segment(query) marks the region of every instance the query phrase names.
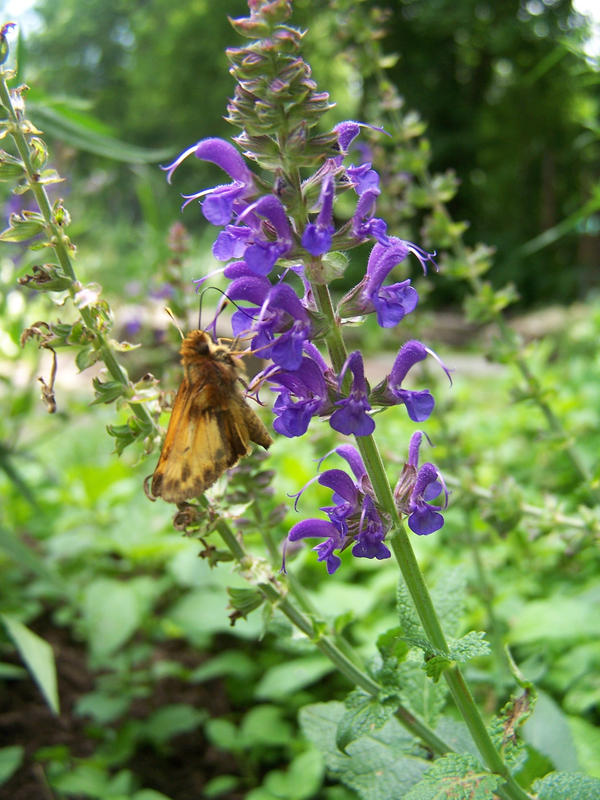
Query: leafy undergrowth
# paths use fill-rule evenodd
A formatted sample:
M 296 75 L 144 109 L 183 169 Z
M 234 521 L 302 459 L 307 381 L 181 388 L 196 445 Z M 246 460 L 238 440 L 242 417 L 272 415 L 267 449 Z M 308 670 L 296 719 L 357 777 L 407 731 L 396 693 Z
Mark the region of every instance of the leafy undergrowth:
M 141 484 L 156 462 L 138 452 L 115 457 L 104 426 L 115 421 L 111 412 L 91 407 L 86 385 L 59 389 L 59 414 L 46 416 L 29 379 L 14 384 L 7 373 L 2 395 L 2 434 L 1 609 L 4 621 L 17 620 L 51 645 L 57 667 L 60 714 L 55 716 L 23 664 L 28 662 L 8 626 L 1 657 L 0 774 L 3 795 L 19 800 L 38 796 L 148 800 L 217 797 L 233 800 L 393 798 L 399 784 L 410 799 L 433 797 L 447 779 L 466 796 L 491 797 L 497 779 L 481 772 L 474 753 L 459 763 L 447 757 L 430 770 L 430 753 L 418 747 L 393 718 L 369 735 L 351 726 L 340 749 L 340 726 L 349 685 L 305 638 L 296 636 L 282 616 L 257 610 L 231 627 L 228 588 L 247 586 L 229 562 L 209 567 L 206 544 L 172 530 L 170 506 L 147 501 Z M 535 783 L 540 798 L 560 798 L 568 774 L 589 773 L 581 785 L 600 776 L 598 715 L 600 663 L 598 557 L 593 514 L 560 446 L 544 432 L 543 418 L 526 401 L 512 402 L 513 375 L 508 367 L 490 367 L 476 354 L 458 354 L 453 388 L 438 386 L 440 412 L 426 429 L 436 448 L 431 458 L 442 468 L 452 493 L 446 524 L 437 535 L 416 539 L 415 548 L 441 609 L 459 638 L 465 631 L 485 631 L 492 655 L 477 654 L 464 668 L 486 718 L 508 701 L 516 687 L 503 649 L 505 644 L 538 698 L 521 718 L 524 741 L 515 769 L 524 786 Z M 315 607 L 376 669 L 383 635 L 398 626 L 397 572 L 390 561 L 359 561 L 344 552 L 342 568 L 331 578 L 307 548 L 289 555 L 288 568 L 306 588 Z M 542 369 L 554 409 L 568 420 L 572 435 L 591 464 L 600 446 L 595 405 L 600 367 L 594 346 L 600 328 L 598 308 L 591 304 L 578 323 L 556 338 L 529 345 L 531 359 Z M 335 444 L 330 431 L 314 422 L 308 440 L 275 442 L 267 463 L 274 471 L 272 508 L 287 502 L 288 511 L 270 532 L 278 543 L 298 518 L 288 498 L 314 476 L 315 459 Z M 453 741 L 466 741 L 441 688 L 419 666 L 422 655 L 416 644 L 398 670 L 422 701 L 414 711 Z M 378 436 L 393 481 L 403 464 L 412 426 L 396 408 L 378 418 Z M 315 484 L 300 498 L 300 514 L 309 517 L 330 500 L 330 493 Z M 261 536 L 250 528 L 244 532 L 249 549 L 262 552 Z M 433 371 L 416 378 L 427 386 L 440 379 Z M 446 364 L 453 367 L 453 353 L 439 345 Z M 364 726 L 359 697 L 354 720 Z

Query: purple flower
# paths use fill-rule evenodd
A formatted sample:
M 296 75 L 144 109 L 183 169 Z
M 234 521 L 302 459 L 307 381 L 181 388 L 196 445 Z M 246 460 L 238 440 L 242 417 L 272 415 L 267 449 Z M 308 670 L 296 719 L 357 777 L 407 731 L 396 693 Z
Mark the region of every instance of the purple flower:
M 387 245 L 379 242 L 375 244 L 369 257 L 366 274 L 356 287 L 343 297 L 337 311 L 342 317 L 346 317 L 376 312 L 378 324 L 383 328 L 393 327 L 416 308 L 419 296 L 408 280 L 385 286 L 383 282 L 394 267 L 403 261 L 410 252 L 416 255 L 425 270 L 428 261 L 433 262 L 433 254 L 428 253 L 412 243 L 390 236 Z
M 310 338 L 312 331 L 310 316 L 290 285 L 281 283 L 272 286 L 267 278 L 257 276 L 237 262 L 236 278 L 231 284 L 227 294 L 231 300 L 247 300 L 260 308 L 239 307 L 237 312 L 232 316 L 232 325 L 235 336 L 242 336 L 247 333 L 253 333 L 252 349 L 286 370 L 297 370 L 301 363 L 304 345 Z
M 218 138 L 206 138 L 181 153 L 169 166 L 161 168 L 167 172 L 167 179 L 169 183 L 175 170 L 186 159 L 193 154 L 200 159 L 214 163 L 223 169 L 234 181 L 230 184 L 217 186 L 191 195 L 184 195 L 185 200 L 184 207 L 194 200 L 204 197 L 202 204 L 202 211 L 206 219 L 214 225 L 225 225 L 229 223 L 234 213 L 240 213 L 248 205 L 248 201 L 256 192 L 253 174 L 246 165 L 240 153 L 228 141 Z
M 319 256 L 329 251 L 334 231 L 333 218 L 334 180 L 332 175 L 328 174 L 323 181 L 319 201 L 320 211 L 315 223 L 308 223 L 301 238 L 301 245 L 313 256 Z
M 359 526 L 359 532 L 355 537 L 355 544 L 351 552 L 355 557 L 374 558 L 379 560 L 389 558 L 391 554 L 384 541 L 388 529 L 376 509 L 373 499 L 365 494 Z
M 419 451 L 423 435 L 419 430 L 411 438 L 409 446 L 409 458 L 401 474 L 394 491 L 394 497 L 397 507 L 400 512 L 408 515 L 408 525 L 413 532 L 419 535 L 428 535 L 440 529 L 444 524 L 444 518 L 439 512 L 448 506 L 448 493 L 442 478 L 434 464 L 426 463 L 418 468 Z M 444 498 L 444 505 L 434 505 L 431 501 L 443 494 Z
M 337 136 L 338 140 L 338 144 L 341 154 L 339 158 L 340 162 L 347 153 L 351 144 L 359 134 L 361 127 L 365 127 L 390 135 L 381 127 L 354 121 L 344 121 L 337 124 L 333 129 Z
M 343 445 L 333 450 L 347 461 L 355 477 L 354 481 L 345 471 L 338 469 L 326 470 L 316 478 L 319 484 L 331 489 L 333 505 L 320 508 L 329 516 L 329 521 L 318 519 L 303 520 L 292 527 L 287 538 L 292 542 L 307 538 L 325 538 L 314 548 L 318 555 L 318 560 L 326 562 L 329 575 L 336 571 L 342 562 L 334 551 L 342 551 L 353 543 L 352 554 L 357 557 L 384 559 L 390 557 L 390 551 L 383 542 L 390 525 L 376 507 L 373 497 L 373 490 L 367 476 L 363 461 L 356 449 L 349 445 Z M 296 503 L 309 484 L 316 479 L 312 479 L 296 496 Z
M 329 392 L 322 365 L 312 358 L 304 356 L 297 370 L 287 371 L 274 367 L 268 368 L 260 377 L 279 386 L 273 390 L 279 392 L 273 407 L 273 411 L 276 417 L 273 426 L 276 431 L 289 438 L 301 436 L 305 433 L 312 417 L 330 410 Z
M 242 258 L 250 270 L 258 275 L 266 276 L 279 258 L 285 256 L 292 247 L 292 236 L 290 224 L 281 201 L 273 195 L 265 195 L 249 206 L 237 218 L 237 225 L 229 225 L 218 236 L 213 247 L 213 255 L 220 260 L 227 260 L 231 258 Z
M 333 413 L 330 419 L 330 424 L 332 428 L 346 435 L 366 436 L 371 434 L 375 427 L 375 422 L 367 413 L 371 408 L 368 399 L 368 385 L 365 378 L 361 351 L 354 351 L 348 357 L 340 373 L 338 381 L 338 389 L 341 390 L 344 377 L 348 369 L 353 373 L 353 379 L 349 395 L 335 403 L 339 408 Z
M 376 203 L 376 199 L 380 192 L 377 187 L 373 186 L 363 191 L 358 200 L 355 212 L 351 220 L 353 236 L 358 240 L 365 240 L 369 238 L 374 238 L 382 245 L 389 245 L 389 239 L 387 236 L 387 224 L 383 219 L 374 217 Z
M 379 174 L 371 168 L 371 163 L 367 162 L 357 167 L 351 166 L 346 169 L 347 174 L 355 188 L 356 193 L 360 196 L 367 191 L 376 190 L 379 195 Z
M 434 352 L 417 340 L 410 340 L 402 346 L 394 362 L 391 372 L 372 392 L 370 398 L 372 402 L 383 405 L 405 404 L 410 420 L 421 422 L 428 419 L 433 410 L 435 403 L 434 399 L 429 390 L 409 390 L 402 388 L 402 383 L 410 369 L 417 363 L 423 360 L 429 355 L 435 358 L 451 380 L 450 372 L 440 360 Z

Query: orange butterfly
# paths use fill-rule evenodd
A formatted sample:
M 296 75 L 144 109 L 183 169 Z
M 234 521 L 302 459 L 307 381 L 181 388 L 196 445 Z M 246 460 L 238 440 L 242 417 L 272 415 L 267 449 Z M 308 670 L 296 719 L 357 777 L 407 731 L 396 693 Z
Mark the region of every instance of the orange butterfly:
M 199 329 L 191 332 L 184 339 L 180 351 L 184 377 L 176 396 L 160 457 L 152 478 L 150 495 L 152 499 L 160 497 L 169 502 L 180 503 L 201 494 L 242 457 L 249 453 L 251 441 L 267 449 L 273 441 L 262 422 L 243 397 L 238 386 L 244 370 L 241 360 L 234 356 L 230 348 L 220 343 L 215 345 L 206 332 Z

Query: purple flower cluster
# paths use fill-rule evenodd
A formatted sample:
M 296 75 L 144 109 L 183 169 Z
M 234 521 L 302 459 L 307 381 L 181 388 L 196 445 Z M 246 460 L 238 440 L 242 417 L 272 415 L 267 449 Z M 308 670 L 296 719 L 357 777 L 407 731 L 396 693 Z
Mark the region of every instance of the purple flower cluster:
M 350 353 L 336 375 L 313 342 L 327 334 L 327 323 L 314 302 L 313 283 L 325 283 L 322 258 L 334 251 L 347 250 L 369 240 L 374 242 L 363 279 L 341 299 L 336 312 L 336 321 L 374 313 L 381 328 L 392 328 L 417 307 L 418 295 L 409 279 L 387 283 L 391 271 L 411 254 L 417 257 L 425 273 L 435 254 L 426 252 L 413 243 L 388 235 L 385 221 L 375 216 L 380 178 L 369 161 L 347 166 L 343 164 L 349 148 L 361 130 L 358 122 L 342 122 L 333 130 L 338 147 L 300 187 L 309 215 L 288 211 L 281 198 L 286 198 L 285 186 L 277 181 L 273 193 L 264 193 L 264 182 L 250 170 L 240 152 L 227 141 L 209 137 L 186 150 L 166 169 L 169 181 L 177 167 L 191 155 L 218 165 L 232 181 L 185 197 L 184 207 L 197 199 L 208 222 L 221 228 L 213 246 L 213 257 L 226 264 L 220 271 L 231 281 L 225 296 L 237 305 L 231 323 L 235 336 L 249 342 L 252 350 L 271 362 L 253 383 L 254 389 L 267 381 L 275 394 L 273 428 L 288 439 L 305 434 L 313 417 L 328 417 L 331 428 L 345 435 L 368 436 L 374 431 L 373 407 L 404 405 L 411 420 L 421 422 L 429 418 L 435 403 L 430 391 L 407 389 L 403 384 L 412 366 L 434 353 L 418 341 L 408 341 L 401 347 L 389 376 L 371 391 L 360 351 Z M 325 540 L 315 548 L 331 573 L 340 565 L 338 552 L 351 545 L 354 556 L 381 559 L 391 555 L 383 542 L 391 523 L 380 510 L 359 453 L 348 445 L 335 449 L 348 462 L 353 478 L 341 470 L 327 470 L 317 477 L 319 483 L 332 489 L 334 505 L 322 509 L 329 520 L 305 520 L 292 528 L 290 541 L 316 536 Z M 441 490 L 436 468 L 427 464 L 417 470 L 418 445 L 411 445 L 408 466 L 414 479 L 409 490 L 405 487 L 397 508 L 408 515 L 410 528 L 418 534 L 432 533 L 444 523 L 438 507 L 428 504 Z M 336 194 L 349 191 L 356 195 L 355 210 L 350 221 L 336 227 L 333 210 Z

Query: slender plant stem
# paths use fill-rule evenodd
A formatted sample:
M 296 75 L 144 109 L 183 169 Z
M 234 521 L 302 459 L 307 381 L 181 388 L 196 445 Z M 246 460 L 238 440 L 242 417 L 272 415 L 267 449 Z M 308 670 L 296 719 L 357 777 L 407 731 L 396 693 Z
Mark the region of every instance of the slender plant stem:
M 271 575 L 269 580 L 260 580 L 257 585 L 266 600 L 284 614 L 292 624 L 305 634 L 313 643 L 336 667 L 351 683 L 376 698 L 384 689 L 375 681 L 358 665 L 342 651 L 330 636 L 316 629 L 312 621 L 293 604 L 275 577 Z M 407 709 L 400 704 L 396 711 L 396 716 L 411 733 L 421 739 L 434 753 L 441 754 L 453 752 L 452 747 L 446 743 Z M 220 520 L 215 527 L 232 554 L 243 570 L 252 570 L 253 561 L 225 520 Z
M 378 448 L 372 435 L 356 437 L 356 442 L 372 484 L 378 504 L 388 515 L 392 525 L 390 543 L 426 634 L 431 644 L 441 652 L 448 653 L 448 646 L 440 623 L 408 537 L 397 512 L 391 489 Z M 458 667 L 453 667 L 443 672 L 452 696 L 487 766 L 505 779 L 505 794 L 513 800 L 526 800 L 527 794 L 516 782 L 493 744 L 479 711 Z M 347 356 L 346 350 L 334 312 L 328 287 L 314 284 L 313 291 L 319 310 L 329 320 L 329 329 L 325 339 L 334 368 L 339 371 Z
M 80 287 L 69 254 L 70 242 L 62 227 L 56 223 L 50 202 L 44 186 L 37 178 L 37 173 L 32 163 L 29 145 L 23 130 L 23 122 L 14 107 L 5 77 L 5 73 L 0 73 L 0 102 L 5 108 L 10 120 L 10 134 L 24 166 L 29 186 L 34 196 L 45 223 L 48 239 L 56 254 L 63 271 L 74 282 L 69 290 L 72 298 Z M 104 336 L 97 328 L 93 314 L 88 307 L 78 309 L 84 322 L 97 338 L 98 346 L 102 359 L 113 379 L 129 389 L 130 384 L 126 372 L 117 359 L 113 350 Z M 129 402 L 130 409 L 140 421 L 151 430 L 157 430 L 156 424 L 143 404 Z

